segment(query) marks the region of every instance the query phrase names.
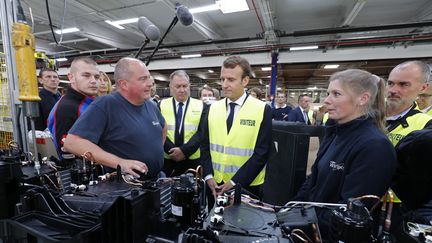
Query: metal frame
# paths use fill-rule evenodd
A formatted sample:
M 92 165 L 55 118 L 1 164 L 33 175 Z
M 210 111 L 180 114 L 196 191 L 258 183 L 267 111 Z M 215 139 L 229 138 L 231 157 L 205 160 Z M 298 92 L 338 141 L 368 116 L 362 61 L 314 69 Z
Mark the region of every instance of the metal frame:
M 14 0 L 0 0 L 0 15 L 3 45 L 7 67 L 7 73 L 11 106 L 10 106 L 13 129 L 14 140 L 20 145 L 24 152 L 28 152 L 27 125 L 25 118 L 22 111 L 22 102 L 18 98 L 18 82 L 15 55 L 15 51 L 12 46 L 12 30 L 11 26 L 16 20 L 16 5 Z

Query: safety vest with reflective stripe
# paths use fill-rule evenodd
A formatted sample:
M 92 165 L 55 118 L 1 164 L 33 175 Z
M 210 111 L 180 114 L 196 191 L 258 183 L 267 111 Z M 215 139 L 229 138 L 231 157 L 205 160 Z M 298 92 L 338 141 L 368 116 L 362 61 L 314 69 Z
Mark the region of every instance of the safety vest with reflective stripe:
M 203 108 L 203 104 L 202 101 L 193 98 L 189 98 L 189 103 L 186 108 L 184 115 L 183 123 L 184 133 L 184 143 L 187 143 L 196 132 L 197 132 Z M 173 103 L 173 98 L 168 98 L 161 101 L 160 106 L 161 112 L 166 122 L 167 126 L 167 137 L 170 141 L 175 142 L 175 111 Z M 200 152 L 199 147 L 196 152 L 194 152 L 188 159 L 198 159 L 200 156 Z M 168 159 L 170 158 L 168 154 L 164 153 L 164 157 Z
M 308 119 L 311 125 L 315 125 L 314 112 L 312 109 L 309 109 L 308 114 L 307 112 Z
M 234 120 L 229 134 L 227 134 L 227 125 L 226 127 L 227 112 L 226 99 L 221 100 L 211 105 L 208 118 L 210 152 L 214 173 L 214 180 L 218 183 L 230 181 L 234 175 L 244 163 L 248 161 L 253 154 L 259 131 L 263 118 L 265 107 L 265 103 L 255 98 L 248 96 L 245 102 L 238 112 Z M 250 185 L 260 185 L 264 182 L 265 170 L 263 169 L 257 176 Z
M 325 124 L 327 121 L 329 117 L 329 115 L 327 111 L 325 114 L 324 112 L 323 119 L 323 123 L 321 124 Z
M 401 124 L 399 125 L 394 129 L 388 132 L 387 135 L 389 139 L 395 147 L 399 142 L 399 141 L 405 137 L 405 136 L 414 131 L 423 129 L 428 122 L 432 119 L 432 117 L 426 114 L 422 113 L 417 113 L 413 115 L 406 118 L 406 121 L 408 125 L 409 126 L 405 127 Z

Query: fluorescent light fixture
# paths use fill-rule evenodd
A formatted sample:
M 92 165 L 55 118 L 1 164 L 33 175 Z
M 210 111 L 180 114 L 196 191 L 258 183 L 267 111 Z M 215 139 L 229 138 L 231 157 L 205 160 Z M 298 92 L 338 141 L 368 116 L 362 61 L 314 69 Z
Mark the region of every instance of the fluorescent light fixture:
M 324 68 L 325 69 L 336 69 L 341 65 L 337 64 L 327 64 L 329 65 L 325 65 Z
M 203 55 L 199 54 L 190 54 L 188 55 L 182 55 L 181 58 L 191 58 L 200 57 Z
M 75 39 L 63 41 L 59 42 L 59 44 L 75 43 L 79 42 L 88 41 L 88 38 L 78 38 L 80 39 Z M 56 45 L 58 44 L 54 42 L 50 42 L 49 45 Z
M 109 20 L 105 20 L 105 22 L 119 29 L 126 29 L 124 27 L 113 22 Z
M 59 62 L 63 62 L 68 60 L 69 59 L 62 57 L 64 58 L 56 58 L 55 60 Z
M 130 19 L 119 20 L 115 21 L 105 20 L 105 22 L 119 29 L 126 29 L 121 25 L 127 24 L 134 23 L 138 22 L 138 18 L 128 18 Z
M 195 13 L 199 13 L 211 11 L 220 10 L 220 8 L 218 4 L 214 4 L 210 5 L 199 7 L 189 9 L 190 13 L 194 14 Z
M 294 47 L 290 47 L 290 51 L 306 50 L 318 49 L 319 47 L 315 45 L 316 46 L 302 46 Z
M 262 67 L 261 70 L 264 71 L 271 71 L 272 68 L 270 67 Z
M 224 14 L 237 12 L 250 10 L 249 9 L 249 7 L 246 1 L 247 0 L 220 0 L 215 2 L 218 4 L 221 10 Z
M 209 73 L 214 73 L 214 71 L 212 70 L 208 70 Z
M 276 89 L 279 90 L 279 91 L 283 89 L 279 87 Z
M 315 86 L 313 87 L 309 87 L 306 89 L 311 90 L 316 90 L 318 88 Z M 305 92 L 304 94 L 306 94 Z
M 99 52 L 114 51 L 118 49 L 116 48 L 106 48 L 104 49 L 98 49 L 92 50 L 82 51 L 78 52 L 81 54 L 92 53 Z
M 58 82 L 63 83 L 69 84 L 70 82 L 71 81 L 61 80 Z
M 267 75 L 267 78 L 271 78 L 270 74 L 268 77 Z
M 347 16 L 342 24 L 342 26 L 348 26 L 352 23 L 364 6 L 365 5 L 367 0 L 357 0 L 355 4 L 348 15 Z
M 55 30 L 54 32 L 57 34 L 63 34 L 77 32 L 81 30 L 75 27 L 71 27 L 73 28 L 68 28 L 60 30 Z
M 120 25 L 134 23 L 138 22 L 138 18 L 129 18 L 131 19 L 126 19 L 122 20 L 114 21 L 113 22 Z

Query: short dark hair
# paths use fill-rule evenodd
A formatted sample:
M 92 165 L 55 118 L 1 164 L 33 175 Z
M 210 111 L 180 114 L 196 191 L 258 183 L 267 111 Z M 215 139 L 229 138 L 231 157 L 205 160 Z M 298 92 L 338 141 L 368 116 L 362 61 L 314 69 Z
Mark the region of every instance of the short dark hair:
M 58 75 L 57 71 L 53 70 L 55 69 L 47 68 L 44 68 L 40 69 L 38 77 L 41 78 L 42 78 L 42 77 L 45 71 L 46 72 L 54 72 Z
M 301 94 L 300 96 L 299 94 L 298 101 L 299 103 L 301 99 L 301 98 L 305 97 L 309 97 L 310 98 L 307 94 Z
M 223 67 L 226 68 L 233 69 L 237 66 L 241 66 L 240 67 L 243 71 L 242 78 L 246 77 L 247 76 L 251 78 L 252 76 L 253 78 L 251 67 L 249 63 L 245 58 L 238 56 L 229 56 L 223 63 Z
M 202 86 L 199 90 L 199 94 L 200 98 L 202 95 L 202 91 L 205 90 L 212 92 L 212 93 L 214 97 L 214 91 L 210 86 L 206 85 Z
M 248 90 L 250 94 L 250 92 L 252 92 L 256 93 L 258 99 L 260 99 L 264 98 L 264 92 L 260 89 L 256 87 L 254 87 Z

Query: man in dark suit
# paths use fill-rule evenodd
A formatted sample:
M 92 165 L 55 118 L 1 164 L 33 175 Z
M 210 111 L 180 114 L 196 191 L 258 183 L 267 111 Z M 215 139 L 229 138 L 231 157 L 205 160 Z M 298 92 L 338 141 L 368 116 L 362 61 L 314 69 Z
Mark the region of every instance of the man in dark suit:
M 288 121 L 294 122 L 298 122 L 306 124 L 311 125 L 310 117 L 308 116 L 310 105 L 311 98 L 305 94 L 303 94 L 299 96 L 298 101 L 299 106 L 294 109 L 290 112 L 288 117 Z
M 52 69 L 48 68 L 42 68 L 39 73 L 39 82 L 42 84 L 43 88 L 39 91 L 39 95 L 41 99 L 39 106 L 40 116 L 35 119 L 35 129 L 42 131 L 47 128 L 47 121 L 51 110 L 54 106 L 56 102 L 60 99 L 61 95 L 58 90 L 60 80 L 58 75 L 56 71 Z

